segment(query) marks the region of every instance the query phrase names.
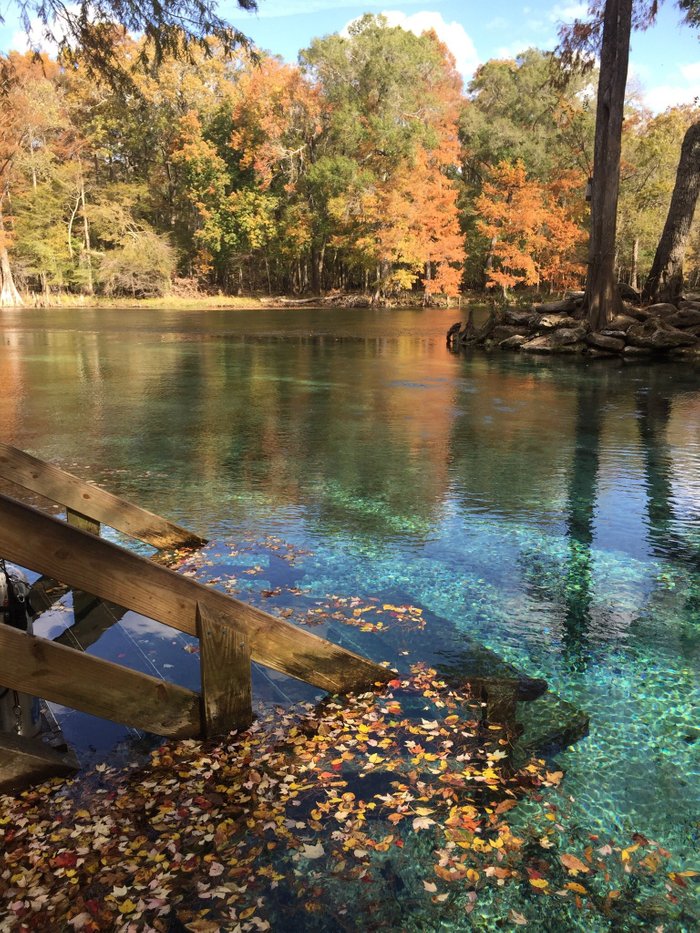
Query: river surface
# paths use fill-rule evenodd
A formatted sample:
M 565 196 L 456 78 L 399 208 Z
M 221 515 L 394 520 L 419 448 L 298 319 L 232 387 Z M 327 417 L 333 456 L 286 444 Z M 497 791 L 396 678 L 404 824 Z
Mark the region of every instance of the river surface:
M 0 438 L 179 522 L 211 540 L 198 569 L 203 579 L 274 609 L 273 589 L 294 583 L 306 596 L 400 600 L 425 609 L 431 652 L 461 636 L 483 643 L 528 675 L 546 678 L 552 691 L 590 715 L 590 735 L 556 756 L 579 819 L 593 833 L 644 834 L 666 845 L 684 863 L 697 852 L 699 811 L 700 433 L 700 374 L 692 365 L 539 359 L 517 355 L 454 355 L 445 348 L 445 333 L 458 311 L 303 310 L 245 312 L 3 311 L 0 317 Z M 196 688 L 198 668 L 188 640 L 129 614 L 89 649 Z M 59 710 L 67 733 L 81 749 L 103 751 L 125 736 L 122 728 Z M 419 640 L 356 638 L 351 630 L 346 642 L 393 664 L 422 660 Z M 294 691 L 258 670 L 255 689 L 275 700 Z

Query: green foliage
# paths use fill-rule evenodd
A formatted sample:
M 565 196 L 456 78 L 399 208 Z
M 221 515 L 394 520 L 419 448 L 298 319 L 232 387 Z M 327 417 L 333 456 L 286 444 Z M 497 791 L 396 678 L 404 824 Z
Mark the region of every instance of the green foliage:
M 164 238 L 148 230 L 130 231 L 124 238 L 120 246 L 104 254 L 99 266 L 98 278 L 106 294 L 110 296 L 129 296 L 134 298 L 163 296 L 169 292 L 176 264 L 174 251 Z
M 643 113 L 631 113 L 626 121 L 623 141 L 618 229 L 618 260 L 622 277 L 637 287 L 640 270 L 649 270 L 667 213 L 674 185 L 680 149 L 686 129 L 700 117 L 698 109 L 690 107 L 672 108 L 653 118 Z

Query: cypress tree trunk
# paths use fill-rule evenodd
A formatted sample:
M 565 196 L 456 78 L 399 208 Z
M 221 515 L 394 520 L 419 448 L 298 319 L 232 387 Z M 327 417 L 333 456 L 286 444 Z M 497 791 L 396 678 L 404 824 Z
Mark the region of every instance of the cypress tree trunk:
M 681 296 L 683 284 L 683 260 L 700 190 L 700 121 L 689 127 L 683 141 L 674 189 L 667 217 L 650 272 L 645 284 L 643 294 L 644 299 L 651 302 L 662 301 L 674 302 Z
M 21 307 L 23 303 L 22 299 L 14 283 L 7 249 L 4 243 L 4 227 L 2 213 L 0 209 L 0 308 L 5 307 Z
M 597 106 L 593 177 L 591 197 L 591 231 L 585 304 L 592 329 L 601 329 L 622 309 L 615 274 L 615 249 L 623 109 L 628 66 L 631 25 L 632 0 L 606 0 L 605 7 Z

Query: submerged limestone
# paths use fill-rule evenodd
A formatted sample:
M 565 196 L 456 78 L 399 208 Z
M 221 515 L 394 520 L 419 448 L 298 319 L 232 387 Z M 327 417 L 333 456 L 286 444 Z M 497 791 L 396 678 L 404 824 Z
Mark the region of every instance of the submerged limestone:
M 474 328 L 470 316 L 465 324 L 455 323 L 447 333 L 447 345 L 453 349 L 464 347 L 479 347 L 489 350 L 494 348 L 538 354 L 573 354 L 591 357 L 621 357 L 625 359 L 656 357 L 682 358 L 700 361 L 700 295 L 693 295 L 675 305 L 666 302 L 642 308 L 625 301 L 624 313 L 617 316 L 601 331 L 592 331 L 585 317 L 582 294 L 577 294 L 561 301 L 533 305 L 529 310 L 508 307 L 492 311 L 487 320 L 480 328 Z

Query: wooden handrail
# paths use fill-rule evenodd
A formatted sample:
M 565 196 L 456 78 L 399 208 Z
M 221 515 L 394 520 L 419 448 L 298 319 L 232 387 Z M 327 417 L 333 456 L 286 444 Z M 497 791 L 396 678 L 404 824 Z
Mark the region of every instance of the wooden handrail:
M 35 695 L 95 715 L 161 735 L 176 738 L 195 737 L 201 734 L 200 699 L 198 694 L 181 687 L 45 639 L 34 636 L 0 623 L 0 682 L 11 689 Z
M 170 549 L 184 547 L 199 547 L 206 544 L 206 540 L 186 529 L 98 487 L 87 483 L 53 465 L 32 456 L 5 443 L 0 443 L 0 476 L 22 487 L 62 505 L 85 520 L 94 520 L 161 549 Z
M 387 681 L 392 675 L 388 670 L 365 658 L 322 639 L 264 611 L 198 583 L 175 572 L 0 494 L 0 555 L 19 564 L 190 634 L 196 634 L 197 603 L 247 637 L 252 658 L 264 665 L 334 693 L 344 693 Z

